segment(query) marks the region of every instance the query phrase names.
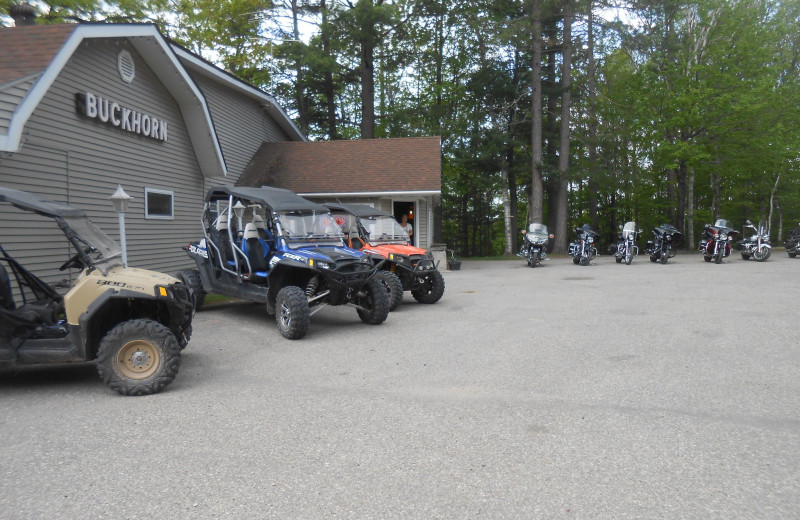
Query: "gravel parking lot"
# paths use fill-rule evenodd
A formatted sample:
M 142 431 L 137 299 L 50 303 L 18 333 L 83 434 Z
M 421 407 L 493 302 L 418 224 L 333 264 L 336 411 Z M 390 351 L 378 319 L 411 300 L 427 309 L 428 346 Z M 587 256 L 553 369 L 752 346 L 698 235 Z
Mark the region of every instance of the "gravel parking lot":
M 261 306 L 245 303 L 216 305 L 196 314 L 194 331 L 176 381 L 161 394 L 136 398 L 118 396 L 100 382 L 92 365 L 0 371 L 0 518 L 299 518 L 670 518 L 796 518 L 800 509 L 800 350 L 796 328 L 799 262 L 778 251 L 765 264 L 733 257 L 718 266 L 690 253 L 659 266 L 641 255 L 628 267 L 605 255 L 584 268 L 563 257 L 531 270 L 523 261 L 463 262 L 461 271 L 445 272 L 445 297 L 435 305 L 418 305 L 407 292 L 402 306 L 381 326 L 362 325 L 353 308 L 326 308 L 314 316 L 306 339 L 286 341 Z

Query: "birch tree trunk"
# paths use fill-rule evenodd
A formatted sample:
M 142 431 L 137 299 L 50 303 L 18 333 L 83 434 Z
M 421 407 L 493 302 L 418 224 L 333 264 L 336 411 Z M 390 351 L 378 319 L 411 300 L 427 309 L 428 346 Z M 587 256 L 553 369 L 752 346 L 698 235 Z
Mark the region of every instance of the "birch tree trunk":
M 772 235 L 772 227 L 773 211 L 775 202 L 774 200 L 777 189 L 781 176 L 781 172 L 778 172 L 776 179 L 770 194 L 770 203 L 768 221 L 767 225 L 768 227 L 768 232 Z

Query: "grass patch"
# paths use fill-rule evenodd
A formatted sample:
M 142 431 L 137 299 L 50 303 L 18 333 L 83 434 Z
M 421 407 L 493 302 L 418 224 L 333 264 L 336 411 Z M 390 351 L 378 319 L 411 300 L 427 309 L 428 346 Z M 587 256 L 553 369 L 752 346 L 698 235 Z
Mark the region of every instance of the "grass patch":
M 520 260 L 521 258 L 515 255 L 506 256 L 504 255 L 499 255 L 495 256 L 469 257 L 459 257 L 459 260 L 466 261 L 501 261 L 516 260 Z
M 204 305 L 212 305 L 240 301 L 239 298 L 218 294 L 207 294 L 204 301 Z

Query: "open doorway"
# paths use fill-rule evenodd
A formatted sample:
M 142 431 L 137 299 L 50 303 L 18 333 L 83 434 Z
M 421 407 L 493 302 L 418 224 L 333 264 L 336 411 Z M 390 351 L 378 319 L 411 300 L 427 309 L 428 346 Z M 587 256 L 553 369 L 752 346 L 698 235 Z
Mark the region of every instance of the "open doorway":
M 402 216 L 407 214 L 408 222 L 412 227 L 411 242 L 410 240 L 411 245 L 417 245 L 416 232 L 417 229 L 415 221 L 415 206 L 414 202 L 406 201 L 393 201 L 393 216 L 398 222 L 402 222 Z

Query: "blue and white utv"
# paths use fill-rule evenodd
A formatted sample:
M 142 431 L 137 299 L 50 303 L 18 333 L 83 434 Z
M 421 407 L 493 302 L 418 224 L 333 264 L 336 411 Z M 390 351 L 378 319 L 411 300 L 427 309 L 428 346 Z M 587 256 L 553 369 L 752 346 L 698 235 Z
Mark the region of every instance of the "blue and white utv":
M 378 325 L 386 320 L 389 310 L 389 295 L 384 285 L 375 275 L 380 266 L 375 266 L 367 254 L 345 247 L 341 230 L 328 208 L 309 201 L 288 190 L 268 187 L 255 188 L 217 187 L 208 192 L 202 217 L 204 238 L 187 246 L 187 254 L 196 261 L 198 269 L 181 270 L 180 276 L 192 287 L 195 309 L 201 309 L 206 293 L 215 293 L 265 303 L 269 314 L 274 314 L 281 334 L 288 339 L 301 339 L 308 330 L 311 316 L 326 305 L 353 305 L 363 323 Z

